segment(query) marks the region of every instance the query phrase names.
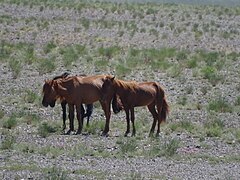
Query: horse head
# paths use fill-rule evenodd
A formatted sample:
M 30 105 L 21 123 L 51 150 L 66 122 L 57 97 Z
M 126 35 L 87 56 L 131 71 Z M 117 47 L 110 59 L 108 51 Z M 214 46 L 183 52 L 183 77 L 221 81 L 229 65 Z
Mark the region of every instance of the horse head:
M 103 79 L 102 91 L 101 89 L 102 93 L 102 99 L 103 101 L 107 99 L 108 98 L 113 96 L 115 90 L 114 89 L 114 81 L 115 77 L 113 76 L 106 76 L 104 80 Z
M 44 85 L 43 86 L 43 95 L 44 95 L 43 97 L 42 104 L 44 107 L 48 107 L 49 104 L 51 108 L 55 106 L 55 103 L 58 97 L 56 92 L 55 88 L 57 85 L 55 80 L 46 80 Z

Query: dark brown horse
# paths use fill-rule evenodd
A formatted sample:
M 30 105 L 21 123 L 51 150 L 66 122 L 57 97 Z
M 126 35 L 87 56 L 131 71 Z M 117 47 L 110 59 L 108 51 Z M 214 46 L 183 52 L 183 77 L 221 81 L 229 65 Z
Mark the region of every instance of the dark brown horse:
M 45 83 L 43 87 L 43 91 L 44 95 L 42 102 L 43 106 L 47 106 L 48 105 L 52 106 L 57 99 L 64 99 L 69 104 L 71 108 L 75 105 L 77 110 L 78 127 L 77 134 L 81 133 L 83 125 L 82 119 L 82 115 L 80 110 L 80 106 L 84 103 L 85 104 L 90 104 L 99 101 L 105 114 L 106 120 L 105 126 L 104 130 L 102 134 L 107 135 L 109 131 L 110 116 L 111 114 L 110 110 L 110 106 L 111 98 L 106 98 L 102 102 L 102 93 L 101 89 L 106 75 L 97 75 L 95 76 L 80 77 L 76 76 L 70 77 L 64 79 L 50 80 L 45 81 Z M 72 120 L 74 115 L 70 113 L 70 120 Z M 74 112 L 72 109 L 70 112 Z
M 81 110 L 82 118 L 83 120 L 86 116 L 87 118 L 87 126 L 89 126 L 89 121 L 93 111 L 93 104 L 86 104 L 85 106 L 86 108 L 86 112 L 85 110 L 83 106 L 82 104 L 81 106 Z M 62 113 L 63 123 L 63 132 L 66 128 L 66 116 L 67 118 L 66 111 L 66 107 L 67 103 L 66 100 L 62 100 L 61 103 L 62 111 L 63 115 Z M 62 79 L 69 77 L 70 74 L 66 72 L 62 74 L 62 75 L 54 77 L 53 80 Z M 72 132 L 74 129 L 74 120 L 72 121 L 70 121 L 70 128 Z M 70 117 L 70 115 L 74 113 L 69 111 L 69 113 L 68 117 Z M 84 77 L 87 75 L 79 75 L 79 77 Z M 74 108 L 69 107 L 69 110 Z M 67 134 L 71 132 L 69 130 Z
M 143 106 L 147 106 L 152 115 L 154 120 L 149 135 L 152 136 L 154 132 L 157 121 L 158 125 L 156 136 L 159 136 L 160 130 L 160 124 L 166 120 L 166 117 L 169 111 L 169 107 L 167 103 L 164 91 L 158 83 L 154 82 L 144 82 L 140 83 L 134 82 L 129 82 L 117 79 L 112 76 L 107 76 L 102 87 L 103 99 L 111 99 L 115 93 L 119 95 L 125 111 L 126 113 L 127 126 L 127 130 L 124 135 L 127 136 L 130 131 L 130 124 L 129 113 L 131 113 L 132 131 L 132 136 L 134 136 L 136 132 L 134 122 L 135 118 L 134 113 L 134 107 Z M 156 105 L 156 110 L 155 108 Z

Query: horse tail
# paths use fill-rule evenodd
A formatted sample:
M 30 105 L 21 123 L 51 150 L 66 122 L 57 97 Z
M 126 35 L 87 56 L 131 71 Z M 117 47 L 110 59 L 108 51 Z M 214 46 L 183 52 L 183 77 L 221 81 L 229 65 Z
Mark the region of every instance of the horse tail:
M 112 108 L 114 113 L 116 114 L 120 112 L 122 109 L 123 111 L 123 106 L 121 101 L 119 97 L 120 96 L 117 96 L 116 92 L 113 96 L 112 103 Z
M 155 85 L 157 88 L 157 106 L 158 112 L 160 116 L 161 123 L 164 122 L 166 122 L 166 118 L 169 113 L 170 109 L 169 111 L 169 106 L 166 100 L 165 92 L 164 91 L 160 85 L 156 84 Z
M 161 114 L 161 122 L 165 122 L 166 120 L 166 118 L 169 113 L 169 106 L 166 100 L 166 98 L 164 95 L 163 100 L 163 104 Z

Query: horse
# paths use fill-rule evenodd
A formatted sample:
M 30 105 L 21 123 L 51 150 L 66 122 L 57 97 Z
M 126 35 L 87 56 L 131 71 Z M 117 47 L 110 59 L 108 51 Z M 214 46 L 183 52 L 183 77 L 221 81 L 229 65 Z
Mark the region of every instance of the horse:
M 106 75 L 97 75 L 93 76 L 82 77 L 74 76 L 63 79 L 51 80 L 45 80 L 43 87 L 43 94 L 44 94 L 42 102 L 43 106 L 47 106 L 48 105 L 52 106 L 58 98 L 63 99 L 70 105 L 70 112 L 73 112 L 72 108 L 74 104 L 77 110 L 78 128 L 76 134 L 80 134 L 82 130 L 83 124 L 82 119 L 82 115 L 80 111 L 80 107 L 82 103 L 86 104 L 90 104 L 99 101 L 105 114 L 106 120 L 105 126 L 102 135 L 107 136 L 109 131 L 110 117 L 111 114 L 110 107 L 111 98 L 105 98 L 103 102 L 102 97 L 101 89 Z M 73 119 L 74 114 L 70 113 L 69 117 L 70 121 Z M 71 131 L 72 129 L 68 130 Z
M 81 106 L 81 110 L 82 118 L 85 119 L 83 118 L 87 117 L 87 126 L 89 126 L 89 121 L 93 111 L 93 104 L 87 104 L 85 105 L 86 109 L 86 113 L 85 114 L 85 110 L 82 104 Z M 62 110 L 63 126 L 62 130 L 65 131 L 66 127 L 66 107 L 67 103 L 66 100 L 62 100 L 61 103 Z M 54 77 L 53 80 L 61 79 L 66 78 L 70 75 L 70 74 L 66 72 L 61 75 Z M 70 120 L 70 129 L 73 130 L 74 128 L 73 121 L 71 122 Z M 79 77 L 82 77 L 87 75 L 79 75 Z M 73 112 L 69 112 L 69 116 L 70 118 L 70 114 Z M 69 110 L 71 109 L 73 108 L 69 108 Z M 67 132 L 66 134 L 68 134 Z
M 135 125 L 134 107 L 147 106 L 154 119 L 149 135 L 149 137 L 153 135 L 155 128 L 157 122 L 158 126 L 156 136 L 159 136 L 160 130 L 160 124 L 166 121 L 166 118 L 169 112 L 169 106 L 166 100 L 165 93 L 163 89 L 158 82 L 134 82 L 119 80 L 110 75 L 105 78 L 102 89 L 103 99 L 111 99 L 115 94 L 119 95 L 121 101 L 124 108 L 126 114 L 127 128 L 125 135 L 126 137 L 130 132 L 130 126 L 129 113 L 131 113 L 132 131 L 132 136 L 135 136 L 136 132 Z

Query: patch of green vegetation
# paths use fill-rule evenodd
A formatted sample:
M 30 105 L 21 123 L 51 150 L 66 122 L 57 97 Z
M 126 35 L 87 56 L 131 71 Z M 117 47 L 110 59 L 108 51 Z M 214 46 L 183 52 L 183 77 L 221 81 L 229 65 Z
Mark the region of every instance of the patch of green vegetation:
M 8 150 L 13 149 L 13 146 L 16 141 L 16 137 L 12 135 L 8 134 L 6 134 L 3 140 L 2 140 L 0 148 L 3 150 Z
M 15 127 L 16 127 L 17 123 L 17 118 L 15 114 L 11 115 L 10 117 L 3 121 L 3 128 L 12 129 Z
M 1 108 L 0 111 L 0 119 L 2 119 L 3 118 L 5 114 L 3 110 Z
M 223 121 L 213 118 L 215 119 L 208 119 L 208 120 L 204 125 L 205 132 L 208 137 L 221 137 L 222 135 L 224 126 Z
M 98 48 L 98 54 L 102 56 L 108 58 L 106 59 L 110 59 L 115 55 L 119 53 L 121 49 L 119 48 L 121 47 L 116 46 L 113 46 L 109 47 L 105 47 L 107 48 L 102 47 Z
M 154 144 L 150 150 L 149 152 L 149 156 L 152 157 L 158 156 L 160 157 L 164 156 L 167 157 L 171 157 L 175 155 L 180 145 L 180 141 L 174 138 L 172 139 L 166 140 L 163 142 L 159 141 L 159 142 Z
M 118 64 L 117 66 L 116 64 L 115 71 L 116 75 L 120 77 L 122 77 L 130 73 L 131 71 L 131 69 L 122 64 Z
M 138 144 L 136 138 L 132 138 L 134 137 L 130 138 L 125 138 L 119 139 L 116 143 L 118 144 L 120 151 L 121 154 L 130 156 L 134 154 L 137 148 Z
M 49 73 L 55 70 L 56 69 L 56 65 L 54 60 L 50 59 L 39 59 L 38 65 L 37 68 L 39 73 L 42 74 Z
M 38 129 L 38 133 L 41 137 L 45 138 L 49 136 L 51 134 L 49 133 L 54 133 L 60 131 L 61 128 L 56 126 L 54 126 L 48 123 L 44 122 L 43 123 L 39 125 Z
M 63 58 L 63 63 L 65 67 L 70 67 L 74 61 L 75 63 L 79 57 L 79 55 L 76 50 L 74 46 L 68 46 L 60 49 L 60 54 L 62 54 L 63 55 L 62 60 Z
M 11 69 L 13 76 L 13 78 L 17 78 L 19 76 L 22 69 L 22 65 L 21 61 L 20 61 L 16 59 L 9 59 L 8 65 L 9 63 L 9 68 Z
M 195 125 L 191 122 L 189 121 L 184 120 L 174 123 L 170 123 L 168 127 L 174 132 L 174 131 L 181 132 L 185 130 L 186 131 L 192 133 L 195 131 L 196 125 Z
M 60 180 L 71 179 L 71 178 L 67 176 L 67 172 L 59 167 L 54 166 L 52 167 L 45 168 L 43 172 L 45 175 L 44 179 L 49 180 Z
M 46 44 L 43 48 L 44 53 L 46 54 L 50 53 L 53 49 L 57 47 L 57 45 L 52 41 L 50 41 L 50 42 Z
M 228 112 L 231 113 L 232 111 L 232 105 L 229 104 L 225 98 L 221 97 L 220 97 L 216 99 L 211 101 L 210 103 L 209 101 L 208 108 L 206 108 L 210 111 L 212 111 L 224 113 Z
M 26 90 L 26 93 L 24 97 L 24 101 L 27 103 L 34 103 L 35 101 L 38 97 L 38 96 L 34 91 L 30 90 Z

